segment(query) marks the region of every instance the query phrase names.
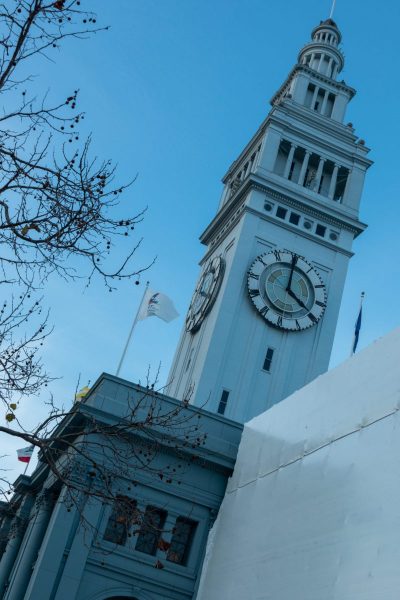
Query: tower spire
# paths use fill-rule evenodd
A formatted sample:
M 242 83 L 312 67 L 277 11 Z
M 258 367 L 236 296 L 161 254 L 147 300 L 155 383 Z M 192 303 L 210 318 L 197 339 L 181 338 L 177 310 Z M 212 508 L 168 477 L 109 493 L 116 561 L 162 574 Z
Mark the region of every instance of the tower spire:
M 330 17 L 328 18 L 332 19 L 333 17 L 336 5 L 336 0 L 333 0 L 332 6 L 330 14 Z

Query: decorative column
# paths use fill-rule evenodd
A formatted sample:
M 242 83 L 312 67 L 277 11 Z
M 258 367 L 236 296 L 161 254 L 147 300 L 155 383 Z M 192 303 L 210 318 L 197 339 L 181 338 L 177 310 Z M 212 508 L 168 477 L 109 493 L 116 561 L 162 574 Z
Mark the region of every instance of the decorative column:
M 18 515 L 13 519 L 8 537 L 8 542 L 0 563 L 0 597 L 4 599 L 4 592 L 7 586 L 10 574 L 19 550 L 27 525 L 27 517 Z
M 319 194 L 319 189 L 321 181 L 324 165 L 326 161 L 326 159 L 324 158 L 320 158 L 320 160 L 317 171 L 316 175 L 316 179 L 314 187 L 314 191 Z
M 60 566 L 63 562 L 69 541 L 74 540 L 86 502 L 86 496 L 80 491 L 70 490 L 64 486 L 53 509 L 46 533 L 43 538 L 25 593 L 24 599 L 29 600 L 55 598 L 55 588 L 59 575 Z M 88 465 L 83 461 L 77 459 L 70 463 L 77 486 L 83 489 L 88 488 L 93 484 L 92 477 L 89 482 Z M 68 598 L 75 598 L 76 594 L 72 592 Z
M 319 90 L 319 87 L 317 86 L 315 86 L 315 88 L 312 99 L 311 104 L 311 109 L 314 110 L 315 106 L 315 104 Z
M 321 53 L 321 54 L 317 70 L 319 73 L 321 70 L 321 66 L 323 62 L 324 56 L 325 55 Z
M 328 102 L 329 90 L 325 90 L 324 98 L 323 99 L 321 111 L 321 115 L 325 115 L 326 111 L 327 103 Z
M 66 560 L 62 575 L 59 579 L 56 592 L 54 589 L 54 600 L 70 600 L 79 596 L 79 589 L 90 551 L 95 537 L 98 533 L 98 525 L 104 506 L 99 498 L 88 498 L 88 499 L 80 515 L 80 524 L 77 529 Z
M 337 183 L 338 172 L 340 167 L 338 166 L 340 165 L 335 164 L 330 185 L 328 196 L 331 199 L 333 199 Z
M 32 572 L 32 566 L 37 556 L 45 533 L 48 525 L 53 507 L 53 496 L 49 490 L 43 490 L 37 497 L 35 503 L 35 512 L 32 517 L 32 520 L 28 527 L 26 537 L 20 553 L 15 564 L 15 568 L 7 591 L 3 600 L 19 600 L 24 597 Z
M 9 512 L 4 514 L 1 522 L 0 533 L 0 560 L 7 546 L 7 542 L 12 521 L 13 517 Z
M 332 77 L 333 73 L 333 67 L 332 69 L 333 62 L 333 58 L 331 57 L 329 61 L 328 67 L 327 74 L 328 77 Z
M 306 174 L 310 158 L 312 153 L 310 151 L 306 151 L 305 154 L 298 181 L 298 184 L 302 186 L 304 185 L 305 176 Z
M 294 156 L 295 151 L 297 147 L 296 145 L 292 143 L 291 146 L 288 156 L 284 172 L 283 177 L 287 179 L 289 176 L 290 171 Z

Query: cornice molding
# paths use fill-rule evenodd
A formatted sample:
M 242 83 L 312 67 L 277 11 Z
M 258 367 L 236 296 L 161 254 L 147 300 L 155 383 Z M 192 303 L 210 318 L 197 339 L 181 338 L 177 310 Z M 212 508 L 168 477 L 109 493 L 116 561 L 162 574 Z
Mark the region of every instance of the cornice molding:
M 225 184 L 235 170 L 244 159 L 250 154 L 256 145 L 262 141 L 262 137 L 265 133 L 270 116 L 270 112 L 262 123 L 238 157 L 238 158 L 233 161 L 224 175 L 221 181 Z
M 344 56 L 339 47 L 328 44 L 325 42 L 317 40 L 313 40 L 308 43 L 302 47 L 298 55 L 298 63 L 301 64 L 301 58 L 307 53 L 311 51 L 311 53 L 316 52 L 322 53 L 326 55 L 330 56 L 334 55 L 338 61 L 339 65 L 338 73 L 340 73 L 343 69 L 345 60 Z
M 288 85 L 290 84 L 297 73 L 302 72 L 309 75 L 313 78 L 333 88 L 346 93 L 352 99 L 356 94 L 356 90 L 345 83 L 344 81 L 340 82 L 332 79 L 316 71 L 305 65 L 299 64 L 297 63 L 289 73 L 286 79 L 271 99 L 270 101 L 271 105 L 274 105 Z
M 250 174 L 236 192 L 232 198 L 216 216 L 200 237 L 200 241 L 204 244 L 209 245 L 219 234 L 221 237 L 219 241 L 225 238 L 236 224 L 235 220 L 230 224 L 230 220 L 237 209 L 251 190 L 261 191 L 273 199 L 286 205 L 302 211 L 309 216 L 317 219 L 327 224 L 349 231 L 356 237 L 365 230 L 367 226 L 363 223 L 345 215 L 334 215 L 325 211 L 326 207 L 319 209 L 309 204 L 307 200 L 303 201 L 282 193 L 274 189 L 266 183 L 256 180 L 254 174 Z M 330 247 L 343 252 L 348 253 L 348 251 L 337 245 L 326 242 Z M 243 204 L 243 210 L 248 211 L 250 210 L 264 216 L 264 214 L 249 208 Z M 316 239 L 311 235 L 309 235 L 310 239 Z M 307 236 L 307 232 L 300 231 Z M 272 220 L 266 215 L 267 220 Z
M 334 128 L 330 126 L 332 122 L 328 123 L 326 118 L 313 113 L 300 105 L 290 100 L 285 100 L 270 117 L 270 124 L 277 125 L 284 136 L 286 132 L 290 132 L 299 137 L 300 139 L 296 141 L 298 145 L 317 154 L 320 147 L 322 152 L 326 152 L 326 158 L 334 161 L 335 159 L 331 158 L 333 153 L 338 157 L 342 157 L 348 164 L 341 165 L 351 169 L 354 163 L 359 163 L 369 168 L 374 162 L 365 155 L 369 152 L 369 148 L 356 144 L 357 137 L 351 132 L 345 132 L 346 127 L 342 125 L 340 129 Z M 308 132 L 304 129 L 304 125 L 311 127 L 321 133 L 321 137 L 316 137 L 314 132 Z M 292 117 L 291 121 L 286 120 L 288 115 Z M 362 148 L 362 154 L 356 152 Z M 331 139 L 325 139 L 328 134 Z M 346 147 L 342 146 L 346 143 Z M 295 119 L 298 123 L 294 122 Z
M 310 206 L 307 202 L 292 197 L 275 190 L 267 185 L 259 182 L 254 182 L 253 188 L 263 191 L 276 200 L 288 205 L 302 210 L 309 215 L 333 226 L 339 227 L 351 232 L 356 236 L 363 232 L 368 227 L 365 224 L 349 216 L 343 215 L 334 215 L 321 208 Z

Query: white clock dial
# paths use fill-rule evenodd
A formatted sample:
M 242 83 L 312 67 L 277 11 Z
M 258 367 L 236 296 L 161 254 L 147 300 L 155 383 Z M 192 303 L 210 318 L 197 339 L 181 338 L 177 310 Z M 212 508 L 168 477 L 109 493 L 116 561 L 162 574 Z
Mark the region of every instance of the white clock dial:
M 326 289 L 318 273 L 304 258 L 285 250 L 278 250 L 260 255 L 253 263 L 248 273 L 248 289 L 249 295 L 255 307 L 263 317 L 267 321 L 272 325 L 290 331 L 299 331 L 315 325 L 323 315 L 326 305 Z
M 212 308 L 219 290 L 222 280 L 225 268 L 225 263 L 223 257 L 219 256 L 211 260 L 206 266 L 201 276 L 194 293 L 192 299 L 188 312 L 186 320 L 186 330 L 195 333 L 199 328 L 203 320 Z

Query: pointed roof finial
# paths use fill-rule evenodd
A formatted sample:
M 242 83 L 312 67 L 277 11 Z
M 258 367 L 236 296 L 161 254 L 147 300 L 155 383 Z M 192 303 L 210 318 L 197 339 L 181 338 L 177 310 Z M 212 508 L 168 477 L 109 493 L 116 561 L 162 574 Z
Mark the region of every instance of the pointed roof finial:
M 333 17 L 336 5 L 336 0 L 333 0 L 332 6 L 330 14 L 330 17 L 328 18 L 332 19 Z

